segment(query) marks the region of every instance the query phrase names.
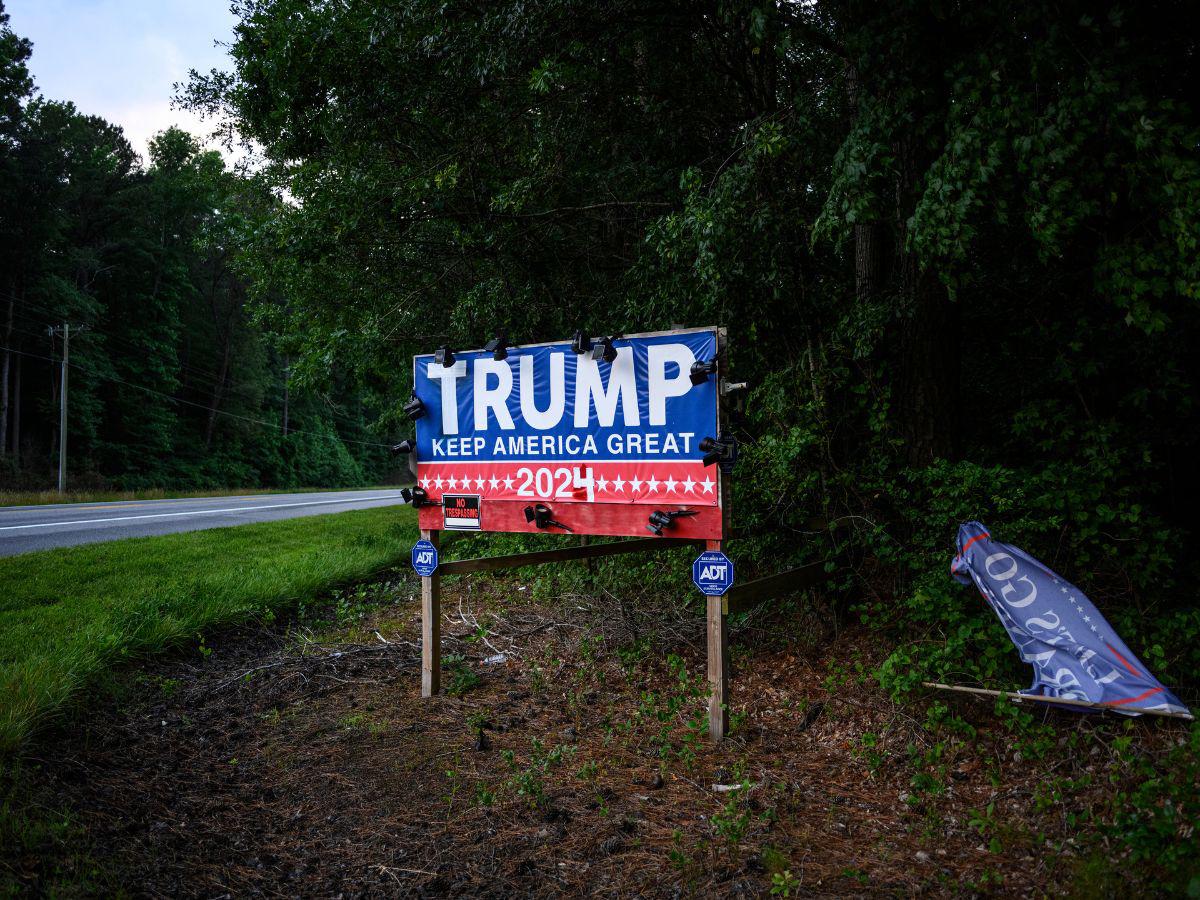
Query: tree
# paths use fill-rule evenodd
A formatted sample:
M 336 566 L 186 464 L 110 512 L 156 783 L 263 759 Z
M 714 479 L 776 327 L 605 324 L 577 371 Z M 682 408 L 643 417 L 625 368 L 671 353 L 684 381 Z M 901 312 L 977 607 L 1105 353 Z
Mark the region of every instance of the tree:
M 860 523 L 860 547 L 888 568 L 914 622 L 954 621 L 958 602 L 941 585 L 941 556 L 958 520 L 995 514 L 1031 547 L 1065 555 L 1132 608 L 1164 595 L 1187 560 L 1161 551 L 1166 539 L 1186 546 L 1192 527 L 1179 487 L 1200 488 L 1189 457 L 1200 423 L 1194 407 L 1200 181 L 1197 176 L 1196 43 L 1185 2 L 1155 2 L 1130 15 L 1121 5 L 814 2 L 434 2 L 314 4 L 303 0 L 243 0 L 230 71 L 194 75 L 184 98 L 263 148 L 265 181 L 288 202 L 262 207 L 240 263 L 256 306 L 282 339 L 301 383 L 321 384 L 336 363 L 390 387 L 392 418 L 407 390 L 407 355 L 446 342 L 477 346 L 500 327 L 521 340 L 709 322 L 729 324 L 734 367 L 758 386 L 735 421 L 748 444 L 735 488 L 743 526 L 775 555 L 805 555 L 788 536 L 814 513 Z
M 0 1 L 0 268 L 7 276 L 0 276 L 4 315 L 2 327 L 4 349 L 0 351 L 0 460 L 9 452 L 10 383 L 13 368 L 13 354 L 11 350 L 19 286 L 13 281 L 10 251 L 17 243 L 16 224 L 20 217 L 18 149 L 25 102 L 32 94 L 33 84 L 26 65 L 32 49 L 31 42 L 15 35 L 9 26 L 9 17 Z M 12 453 L 18 453 L 19 425 L 19 395 L 18 391 Z

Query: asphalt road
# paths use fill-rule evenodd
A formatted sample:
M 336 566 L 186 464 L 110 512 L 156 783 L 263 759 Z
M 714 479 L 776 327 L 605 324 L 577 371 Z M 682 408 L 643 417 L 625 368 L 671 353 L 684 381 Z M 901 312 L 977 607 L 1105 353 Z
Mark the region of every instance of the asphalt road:
M 327 492 L 74 504 L 0 507 L 0 557 L 86 543 L 198 530 L 400 504 L 402 500 L 398 489 L 360 491 Z

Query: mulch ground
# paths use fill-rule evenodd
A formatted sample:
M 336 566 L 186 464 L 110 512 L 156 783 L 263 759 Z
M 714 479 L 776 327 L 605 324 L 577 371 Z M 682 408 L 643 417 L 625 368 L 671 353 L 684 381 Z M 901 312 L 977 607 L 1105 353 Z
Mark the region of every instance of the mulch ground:
M 764 896 L 775 890 L 793 896 L 988 892 L 1031 896 L 1062 887 L 1078 864 L 1068 814 L 1093 802 L 1084 786 L 1047 811 L 1036 802 L 1050 775 L 1103 773 L 1112 762 L 1101 755 L 1080 759 L 1065 748 L 1071 731 L 1098 727 L 1085 718 L 1051 713 L 1062 738 L 1033 766 L 995 725 L 990 706 L 970 699 L 945 701 L 978 731 L 972 745 L 939 744 L 923 726 L 929 702 L 897 707 L 864 675 L 880 657 L 866 634 L 852 630 L 835 635 L 823 624 L 833 617 L 792 612 L 742 625 L 732 636 L 734 736 L 717 747 L 704 740 L 703 621 L 693 611 L 574 595 L 536 603 L 517 579 L 451 583 L 444 592 L 445 697 L 419 699 L 419 622 L 414 583 L 408 578 L 375 590 L 367 607 L 342 607 L 342 627 L 293 623 L 208 636 L 202 649 L 149 663 L 127 677 L 124 689 L 93 705 L 69 732 L 48 735 L 31 752 L 23 773 L 43 809 L 70 811 L 76 852 L 67 857 L 52 847 L 0 850 L 0 861 L 26 889 L 57 892 L 75 883 L 151 896 Z M 1140 740 L 1164 745 L 1179 737 L 1169 729 L 1138 724 Z M 915 793 L 920 754 L 936 789 Z

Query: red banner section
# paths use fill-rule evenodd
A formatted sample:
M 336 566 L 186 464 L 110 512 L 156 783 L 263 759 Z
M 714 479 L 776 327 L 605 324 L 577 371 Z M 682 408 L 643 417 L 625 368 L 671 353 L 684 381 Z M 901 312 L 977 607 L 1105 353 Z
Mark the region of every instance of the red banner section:
M 433 500 L 440 500 L 444 494 L 472 494 L 488 501 L 501 500 L 544 503 L 581 501 L 610 504 L 681 505 L 690 508 L 719 507 L 719 493 L 716 469 L 697 461 L 670 461 L 637 460 L 616 462 L 549 461 L 543 462 L 488 462 L 418 463 L 418 483 Z M 492 531 L 496 527 L 489 521 L 484 527 Z
M 525 509 L 535 503 L 543 503 L 551 508 L 553 519 L 577 534 L 650 537 L 649 515 L 656 510 L 666 511 L 693 510 L 696 515 L 676 518 L 663 533 L 663 537 L 703 540 L 721 540 L 723 532 L 722 510 L 718 507 L 666 502 L 657 506 L 605 503 L 586 504 L 562 502 L 557 504 L 552 500 L 525 499 L 520 501 L 510 500 L 490 500 L 482 506 L 482 530 L 550 534 L 567 533 L 556 526 L 541 530 L 525 517 Z M 418 510 L 419 528 L 426 530 L 444 530 L 443 508 L 439 506 L 425 506 Z

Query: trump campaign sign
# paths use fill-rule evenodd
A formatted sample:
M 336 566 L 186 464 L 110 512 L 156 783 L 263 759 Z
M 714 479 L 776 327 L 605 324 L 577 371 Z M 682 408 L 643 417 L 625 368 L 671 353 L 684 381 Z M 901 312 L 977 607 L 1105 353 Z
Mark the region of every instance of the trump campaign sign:
M 562 342 L 459 352 L 414 356 L 414 393 L 425 413 L 416 420 L 417 483 L 428 499 L 418 512 L 423 529 L 464 528 L 489 531 L 568 531 L 581 534 L 646 535 L 647 531 L 672 537 L 718 539 L 723 535 L 720 466 L 706 463 L 702 442 L 720 435 L 718 378 L 715 364 L 723 335 L 716 327 L 598 339 Z M 659 526 L 648 528 L 648 517 L 657 511 Z

